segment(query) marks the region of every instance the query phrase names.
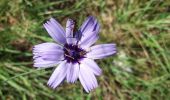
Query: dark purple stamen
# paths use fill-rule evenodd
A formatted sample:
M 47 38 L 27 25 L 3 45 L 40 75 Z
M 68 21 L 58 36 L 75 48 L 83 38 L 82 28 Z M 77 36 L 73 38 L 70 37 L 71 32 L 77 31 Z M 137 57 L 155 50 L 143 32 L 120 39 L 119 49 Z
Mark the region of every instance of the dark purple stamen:
M 64 46 L 64 56 L 67 61 L 68 62 L 77 63 L 78 62 L 79 64 L 79 60 L 80 60 L 85 57 L 84 56 L 86 53 L 86 51 L 78 47 L 78 45 L 66 44 Z

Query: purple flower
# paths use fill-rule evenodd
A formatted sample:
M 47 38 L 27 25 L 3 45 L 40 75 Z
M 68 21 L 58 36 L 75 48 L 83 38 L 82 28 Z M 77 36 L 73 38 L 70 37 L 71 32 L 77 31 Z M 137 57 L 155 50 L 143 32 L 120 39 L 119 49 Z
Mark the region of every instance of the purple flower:
M 94 17 L 90 16 L 86 20 L 82 25 L 76 32 L 75 29 L 75 24 L 73 20 L 69 19 L 67 21 L 66 26 L 66 30 L 64 30 L 62 26 L 54 19 L 52 18 L 44 24 L 45 29 L 46 29 L 49 34 L 57 43 L 44 43 L 34 46 L 33 50 L 34 58 L 33 56 L 34 62 L 34 67 L 43 68 L 54 67 L 58 65 L 59 66 L 55 69 L 48 82 L 48 85 L 53 88 L 55 88 L 65 79 L 70 83 L 74 83 L 78 78 L 79 80 L 83 86 L 86 92 L 90 92 L 90 91 L 98 86 L 97 79 L 96 81 L 95 75 L 97 76 L 101 75 L 101 70 L 94 60 L 97 59 L 101 59 L 107 57 L 116 53 L 116 49 L 115 44 L 104 44 L 92 46 L 97 40 L 99 36 L 99 31 L 100 27 L 98 22 Z

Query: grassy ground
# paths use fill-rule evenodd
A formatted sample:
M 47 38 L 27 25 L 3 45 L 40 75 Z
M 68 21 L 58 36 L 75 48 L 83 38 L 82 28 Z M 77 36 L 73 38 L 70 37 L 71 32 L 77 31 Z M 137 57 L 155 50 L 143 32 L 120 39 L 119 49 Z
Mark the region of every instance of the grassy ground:
M 0 3 L 0 74 L 0 100 L 42 100 L 54 99 L 58 100 L 67 99 L 80 100 L 78 99 L 113 100 L 170 100 L 170 30 L 170 0 L 100 0 L 58 0 L 1 0 Z M 52 16 L 57 19 L 64 27 L 67 18 L 71 18 L 76 19 L 79 25 L 81 24 L 88 15 L 96 16 L 100 22 L 101 26 L 99 43 L 108 43 L 115 42 L 118 48 L 118 52 L 115 56 L 102 60 L 97 61 L 100 66 L 103 70 L 102 76 L 98 77 L 99 87 L 95 90 L 88 94 L 84 92 L 82 87 L 78 81 L 76 84 L 67 84 L 66 82 L 55 90 L 50 89 L 46 84 L 53 70 L 53 68 L 37 70 L 32 66 L 32 53 L 31 55 L 32 46 L 43 42 L 52 41 L 45 30 L 42 26 L 45 20 L 46 20 Z

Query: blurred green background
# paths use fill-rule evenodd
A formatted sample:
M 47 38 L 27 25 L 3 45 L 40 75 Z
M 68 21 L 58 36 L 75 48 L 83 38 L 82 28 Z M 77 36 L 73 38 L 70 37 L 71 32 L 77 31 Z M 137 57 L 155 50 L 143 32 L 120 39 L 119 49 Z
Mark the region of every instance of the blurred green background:
M 134 100 L 170 100 L 170 0 L 0 0 L 0 100 L 60 100 L 64 99 L 79 100 Z M 103 70 L 102 76 L 98 77 L 99 87 L 90 93 L 88 94 L 84 92 L 80 83 L 76 81 L 76 84 L 68 84 L 66 81 L 55 90 L 50 89 L 46 84 L 54 68 L 42 69 L 38 70 L 32 66 L 32 47 L 37 44 L 45 42 L 53 41 L 43 27 L 42 24 L 51 17 L 55 18 L 65 27 L 66 20 L 69 18 L 77 19 L 79 27 L 89 14 L 95 16 L 99 21 L 101 25 L 100 38 L 97 43 L 117 43 L 118 53 L 114 56 L 101 60 L 96 61 Z

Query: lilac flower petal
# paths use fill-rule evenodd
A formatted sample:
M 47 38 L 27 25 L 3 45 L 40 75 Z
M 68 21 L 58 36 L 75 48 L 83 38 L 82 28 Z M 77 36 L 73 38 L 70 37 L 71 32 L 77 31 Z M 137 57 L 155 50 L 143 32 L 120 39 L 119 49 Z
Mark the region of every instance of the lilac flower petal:
M 52 18 L 48 21 L 46 21 L 48 22 L 44 24 L 44 27 L 52 38 L 57 42 L 61 44 L 65 44 L 66 43 L 65 32 L 62 26 L 53 18 Z
M 89 34 L 87 33 L 94 31 L 98 32 L 99 30 L 99 24 L 96 19 L 92 16 L 89 16 L 86 20 L 82 25 L 80 28 L 80 30 L 83 36 L 84 35 L 85 36 Z
M 97 59 L 101 59 L 114 54 L 116 53 L 116 49 L 115 44 L 102 44 L 100 45 L 96 45 L 92 47 L 91 46 L 91 51 L 87 53 L 87 58 Z
M 91 69 L 94 74 L 98 76 L 101 75 L 102 71 L 99 67 L 94 60 L 86 58 L 84 58 L 81 63 L 85 65 Z
M 88 93 L 95 88 L 98 87 L 98 84 L 96 79 L 93 73 L 90 68 L 86 65 L 82 64 L 80 64 L 80 70 L 79 75 L 79 79 L 86 92 L 88 92 Z
M 72 19 L 68 19 L 67 21 L 66 28 L 66 39 L 68 44 L 72 44 L 76 43 L 76 38 L 73 37 L 74 21 Z
M 68 67 L 67 73 L 67 77 L 65 78 L 67 78 L 67 82 L 73 83 L 77 80 L 79 73 L 79 64 L 78 63 L 72 64 L 74 63 L 68 63 L 67 67 Z
M 94 21 L 94 17 L 90 16 L 91 17 L 88 17 L 84 23 L 82 25 L 78 31 L 76 32 L 75 37 L 78 41 L 80 41 L 82 36 L 85 36 L 86 35 L 85 32 L 88 31 L 86 30 L 91 31 L 90 28 L 91 30 L 94 23 L 93 19 Z M 85 35 L 84 35 L 84 34 L 85 34 Z
M 57 50 L 55 49 L 59 50 L 58 49 L 62 50 L 63 49 L 62 46 L 59 45 L 55 43 L 44 43 L 40 44 L 33 46 L 38 49 L 36 50 L 41 50 L 45 51 L 50 49 L 53 50 Z
M 85 28 L 89 25 L 93 25 L 93 23 L 92 23 L 94 19 L 94 17 L 93 16 L 89 16 L 84 22 L 80 28 L 81 32 L 85 31 L 87 28 Z
M 59 66 L 55 69 L 50 78 L 47 84 L 54 89 L 55 88 L 63 81 L 66 76 L 67 66 L 66 67 L 67 62 L 65 61 L 63 61 L 63 63 L 62 61 L 60 65 L 59 63 Z
M 40 58 L 34 60 L 34 66 L 33 64 L 34 67 L 43 68 L 47 68 L 56 66 L 62 61 L 47 61 Z
M 91 16 L 89 17 L 88 18 L 83 24 L 80 29 L 79 35 L 81 33 L 82 34 L 81 38 L 79 42 L 79 46 L 80 44 L 83 49 L 84 47 L 84 49 L 89 47 L 96 42 L 99 36 L 98 35 L 100 27 L 99 22 L 98 24 L 97 18 L 96 20 L 95 18 Z
M 64 59 L 64 52 L 62 47 L 57 44 L 53 43 L 44 43 L 34 46 L 33 51 L 34 67 L 50 67 L 54 66 L 60 62 L 60 61 Z
M 76 38 L 76 42 L 79 42 L 81 40 L 82 34 L 80 30 L 77 30 L 74 34 L 74 38 Z
M 90 47 L 92 45 L 97 41 L 99 37 L 97 32 L 95 31 L 91 32 L 88 33 L 90 34 L 86 36 L 82 36 L 81 40 L 79 42 L 80 47 L 81 45 L 81 48 L 85 49 Z

